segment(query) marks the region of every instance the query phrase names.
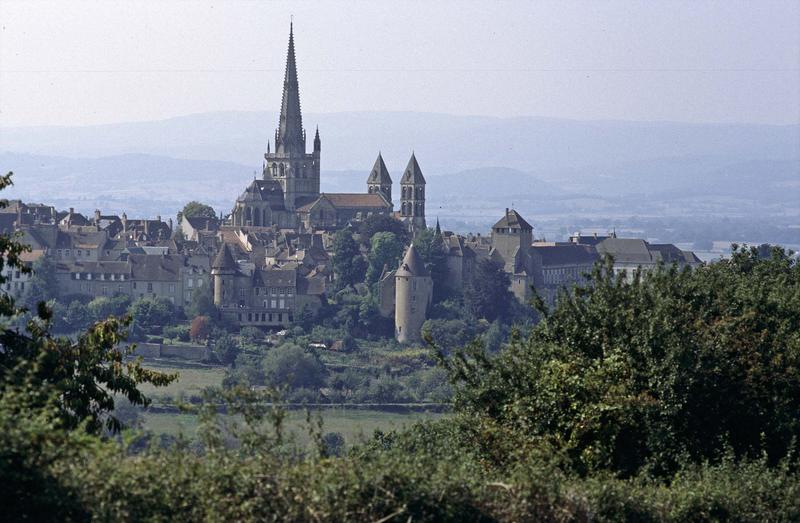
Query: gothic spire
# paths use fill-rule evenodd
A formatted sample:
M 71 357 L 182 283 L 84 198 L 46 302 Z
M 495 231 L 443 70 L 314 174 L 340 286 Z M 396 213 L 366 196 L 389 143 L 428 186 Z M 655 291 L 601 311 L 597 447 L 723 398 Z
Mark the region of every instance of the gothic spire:
M 287 56 L 279 126 L 276 139 L 276 153 L 282 152 L 289 153 L 305 153 L 305 138 L 302 123 L 298 79 L 293 34 L 293 24 L 290 23 L 290 32 Z

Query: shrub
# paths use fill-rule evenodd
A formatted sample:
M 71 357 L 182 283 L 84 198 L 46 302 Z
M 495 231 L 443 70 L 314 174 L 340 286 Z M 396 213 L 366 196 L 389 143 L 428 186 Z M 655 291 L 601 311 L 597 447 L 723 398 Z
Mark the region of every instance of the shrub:
M 203 342 L 207 340 L 209 336 L 211 327 L 211 322 L 209 316 L 197 316 L 192 320 L 189 332 L 190 339 L 195 342 Z

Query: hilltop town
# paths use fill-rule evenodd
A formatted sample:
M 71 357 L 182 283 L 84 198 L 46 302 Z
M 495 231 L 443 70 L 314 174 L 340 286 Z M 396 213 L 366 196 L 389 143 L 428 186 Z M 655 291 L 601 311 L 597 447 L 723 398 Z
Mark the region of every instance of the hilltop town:
M 188 205 L 175 221 L 103 214 L 100 209 L 86 215 L 71 209 L 65 212 L 48 205 L 10 201 L 0 212 L 0 230 L 19 233 L 32 250 L 23 257 L 29 265 L 48 259 L 61 296 L 95 298 L 122 295 L 132 299 L 164 299 L 179 309 L 213 295 L 214 315 L 238 327 L 281 329 L 293 325 L 301 316 L 307 320 L 335 301 L 335 294 L 348 286 L 363 295 L 371 295 L 381 317 L 394 320 L 394 335 L 399 342 L 420 342 L 422 325 L 429 316 L 435 298 L 461 296 L 476 278 L 482 262 L 495 264 L 508 278 L 510 291 L 522 305 L 536 292 L 550 302 L 564 286 L 579 285 L 595 263 L 607 254 L 614 258 L 614 272 L 652 269 L 661 263 L 695 267 L 701 262 L 694 254 L 669 244 L 651 244 L 641 239 L 575 234 L 566 242 L 548 242 L 536 237 L 533 226 L 514 209 L 506 209 L 489 232 L 461 235 L 430 226 L 426 217 L 426 179 L 414 153 L 400 177 L 400 207 L 396 210 L 393 203 L 393 180 L 380 153 L 365 177 L 364 193 L 320 193 L 321 137 L 317 128 L 310 153 L 303 124 L 293 30 L 290 31 L 279 123 L 265 150 L 261 177 L 253 180 L 233 203 L 229 214 L 218 216 L 203 204 Z M 344 282 L 335 262 L 346 236 L 356 245 L 355 255 L 367 266 L 377 233 L 403 245 L 373 276 Z M 30 275 L 11 270 L 2 291 L 22 300 L 31 286 Z M 422 239 L 428 244 L 422 255 L 414 244 Z

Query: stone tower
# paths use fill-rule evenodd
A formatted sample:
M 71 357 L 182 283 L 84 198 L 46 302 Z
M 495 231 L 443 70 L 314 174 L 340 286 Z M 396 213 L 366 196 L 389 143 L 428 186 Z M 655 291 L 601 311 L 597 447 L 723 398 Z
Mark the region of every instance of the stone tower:
M 412 244 L 408 249 L 395 275 L 395 333 L 397 341 L 403 343 L 421 340 L 421 328 L 426 318 L 427 310 L 430 305 L 432 297 L 433 282 L 423 262 Z
M 306 153 L 306 133 L 303 127 L 299 93 L 299 88 L 293 36 L 293 28 L 290 24 L 290 32 L 279 125 L 274 137 L 274 152 L 270 151 L 269 143 L 265 156 L 263 178 L 277 180 L 283 189 L 286 209 L 291 211 L 317 198 L 320 193 L 320 159 L 321 145 L 318 129 L 314 141 L 314 149 L 312 153 Z
M 400 181 L 401 189 L 401 218 L 407 225 L 411 233 L 415 236 L 419 232 L 426 228 L 425 213 L 425 187 L 426 183 L 420 167 L 413 153 Z
M 531 247 L 533 240 L 532 226 L 515 210 L 506 208 L 504 217 L 493 225 L 491 236 L 492 248 L 496 250 L 501 256 L 508 263 L 516 258 L 527 256 Z
M 380 152 L 371 171 L 367 181 L 368 193 L 376 193 L 380 194 L 386 199 L 388 203 L 392 204 L 392 180 Z
M 230 304 L 235 303 L 236 295 L 235 297 L 234 280 L 237 266 L 233 257 L 227 244 L 223 243 L 222 248 L 217 255 L 212 264 L 211 273 L 213 279 L 214 293 L 214 303 L 216 307 L 222 308 Z

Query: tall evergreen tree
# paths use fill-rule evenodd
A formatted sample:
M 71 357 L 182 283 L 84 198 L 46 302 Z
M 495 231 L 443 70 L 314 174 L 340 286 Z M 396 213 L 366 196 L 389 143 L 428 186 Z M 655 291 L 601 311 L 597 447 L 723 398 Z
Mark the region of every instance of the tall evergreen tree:
M 332 260 L 332 264 L 336 280 L 336 288 L 339 290 L 363 281 L 365 272 L 367 267 L 366 261 L 362 255 L 358 246 L 353 237 L 352 232 L 348 229 L 342 229 L 336 233 L 334 241 L 334 254 Z

